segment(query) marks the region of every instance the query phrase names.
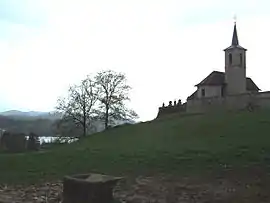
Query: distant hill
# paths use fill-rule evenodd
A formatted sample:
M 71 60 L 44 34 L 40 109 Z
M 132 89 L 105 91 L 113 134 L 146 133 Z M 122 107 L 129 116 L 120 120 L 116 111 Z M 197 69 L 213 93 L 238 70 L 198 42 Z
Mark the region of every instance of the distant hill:
M 15 110 L 9 110 L 11 111 L 0 112 L 1 117 L 2 116 L 5 116 L 10 118 L 21 119 L 45 119 L 54 120 L 59 119 L 63 116 L 60 113 L 56 112 L 46 112 L 30 111 L 26 112 Z
M 15 110 L 11 110 L 9 111 L 1 112 L 0 115 L 0 128 L 6 130 L 13 132 L 16 132 L 28 134 L 31 132 L 35 133 L 40 136 L 54 136 L 53 127 L 54 122 L 62 117 L 62 115 L 56 112 L 44 112 L 32 111 L 26 112 Z
M 55 136 L 56 132 L 56 123 L 62 118 L 62 114 L 57 112 L 44 112 L 32 111 L 26 112 L 15 110 L 9 110 L 11 111 L 0 112 L 0 129 L 8 130 L 8 131 L 28 134 L 31 132 L 35 133 L 40 136 Z M 66 132 L 68 132 L 67 136 L 74 136 L 80 134 L 81 132 L 77 130 L 75 126 L 71 123 L 67 123 L 61 128 Z M 104 130 L 104 123 L 101 121 L 93 121 L 93 127 L 92 132 L 99 132 Z M 124 123 L 134 124 L 134 121 L 122 121 L 118 120 L 120 121 L 115 121 L 115 125 L 112 126 L 126 124 Z
M 56 120 L 48 119 L 38 119 L 40 118 L 34 119 L 26 119 L 23 117 L 22 116 L 23 119 L 15 118 L 7 116 L 1 116 L 0 114 L 0 128 L 11 132 L 22 133 L 28 134 L 31 132 L 35 133 L 40 136 L 53 136 L 54 134 L 52 126 L 55 121 Z
M 1 112 L 0 114 L 4 116 L 38 116 L 46 114 L 48 112 L 44 112 L 32 111 L 26 112 L 15 110 L 8 110 L 10 111 Z

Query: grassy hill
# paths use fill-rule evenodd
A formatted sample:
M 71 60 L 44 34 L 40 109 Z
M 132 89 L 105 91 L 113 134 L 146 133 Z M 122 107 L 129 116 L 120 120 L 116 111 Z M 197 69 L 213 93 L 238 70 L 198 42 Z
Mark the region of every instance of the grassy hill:
M 60 147 L 44 153 L 33 153 L 12 155 L 0 154 L 0 182 L 14 183 L 23 182 L 36 182 L 45 179 L 61 179 L 64 175 L 74 173 L 95 172 L 119 175 L 157 174 L 159 173 L 174 174 L 178 176 L 189 175 L 198 175 L 202 176 L 206 174 L 216 175 L 220 175 L 225 172 L 235 172 L 242 174 L 255 168 L 262 170 L 267 172 L 270 158 L 270 111 L 252 113 L 248 112 L 220 114 L 202 115 L 181 117 L 177 115 L 149 122 L 115 128 L 104 132 L 95 134 L 69 145 Z

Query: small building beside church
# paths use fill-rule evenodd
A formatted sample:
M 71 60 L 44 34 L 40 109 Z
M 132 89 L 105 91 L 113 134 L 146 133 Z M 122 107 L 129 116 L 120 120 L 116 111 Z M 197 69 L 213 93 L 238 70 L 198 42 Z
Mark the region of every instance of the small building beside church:
M 261 92 L 260 88 L 256 84 L 251 78 L 246 76 L 246 49 L 239 44 L 236 23 L 234 25 L 232 41 L 230 46 L 223 50 L 225 54 L 225 72 L 215 71 L 212 72 L 200 82 L 194 86 L 198 89 L 189 96 L 184 104 L 172 107 L 171 102 L 170 102 L 169 106 L 163 106 L 159 108 L 158 116 L 168 113 L 165 112 L 171 112 L 201 113 L 213 110 L 233 110 L 244 109 L 252 107 L 270 107 L 270 92 Z M 171 109 L 177 109 L 174 111 Z

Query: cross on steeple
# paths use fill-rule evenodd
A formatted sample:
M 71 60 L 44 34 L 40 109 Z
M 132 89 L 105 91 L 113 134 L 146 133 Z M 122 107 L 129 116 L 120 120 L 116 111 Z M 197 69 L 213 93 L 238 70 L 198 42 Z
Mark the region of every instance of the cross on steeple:
M 233 18 L 234 20 L 234 24 L 236 24 L 237 18 L 236 13 Z

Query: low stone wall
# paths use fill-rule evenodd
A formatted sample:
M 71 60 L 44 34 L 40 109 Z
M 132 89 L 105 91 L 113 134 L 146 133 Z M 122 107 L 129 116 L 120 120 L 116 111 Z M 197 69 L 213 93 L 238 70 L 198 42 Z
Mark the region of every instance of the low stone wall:
M 212 111 L 221 111 L 226 110 L 224 111 L 233 110 L 239 110 L 244 109 L 251 105 L 253 106 L 265 108 L 270 108 L 270 92 L 260 92 L 258 93 L 248 93 L 237 95 L 232 95 L 225 97 L 217 97 L 205 98 L 188 100 L 187 103 L 187 107 L 186 109 L 188 113 L 202 113 Z
M 270 91 L 264 91 L 266 92 L 262 92 L 256 93 L 256 94 L 258 98 L 270 98 Z
M 181 113 L 186 112 L 186 103 L 182 104 L 172 105 L 167 106 L 159 107 L 159 109 L 157 117 L 158 118 L 163 117 L 161 116 L 177 113 Z

